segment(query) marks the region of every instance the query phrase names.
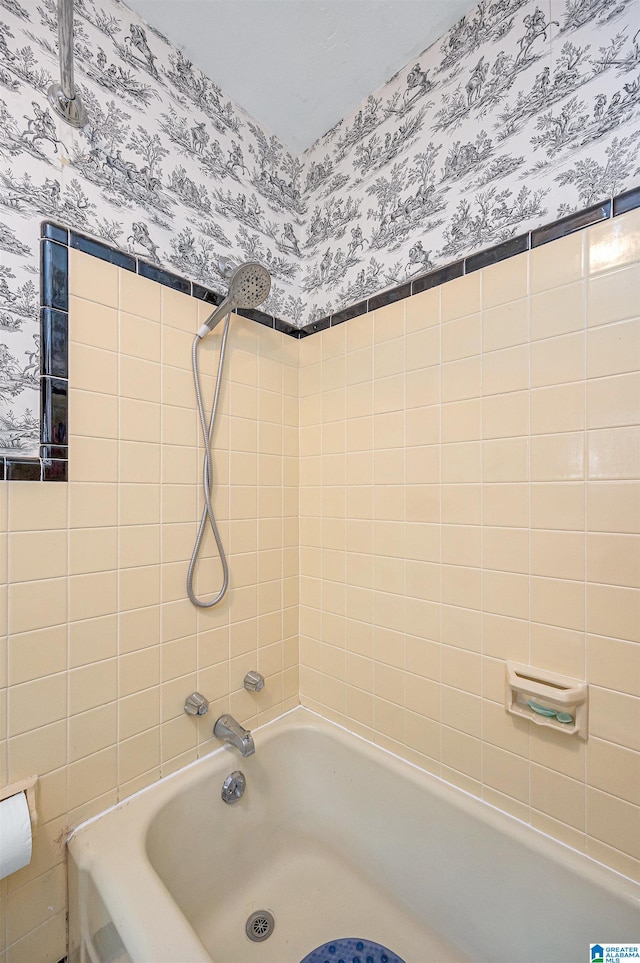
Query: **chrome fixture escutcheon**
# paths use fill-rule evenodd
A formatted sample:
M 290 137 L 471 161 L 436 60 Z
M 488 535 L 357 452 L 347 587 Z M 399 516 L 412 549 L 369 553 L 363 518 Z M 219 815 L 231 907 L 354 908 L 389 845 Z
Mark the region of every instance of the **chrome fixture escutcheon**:
M 221 792 L 221 798 L 225 803 L 232 804 L 238 801 L 244 793 L 246 786 L 246 780 L 244 774 L 240 771 L 234 771 L 225 778 Z

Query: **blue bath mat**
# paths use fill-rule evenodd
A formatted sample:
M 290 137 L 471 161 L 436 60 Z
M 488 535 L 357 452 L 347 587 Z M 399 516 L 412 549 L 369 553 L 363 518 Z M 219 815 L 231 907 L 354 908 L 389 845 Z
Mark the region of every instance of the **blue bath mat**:
M 354 938 L 345 938 L 326 943 L 315 949 L 304 958 L 300 963 L 405 963 L 397 955 L 379 944 L 367 940 Z

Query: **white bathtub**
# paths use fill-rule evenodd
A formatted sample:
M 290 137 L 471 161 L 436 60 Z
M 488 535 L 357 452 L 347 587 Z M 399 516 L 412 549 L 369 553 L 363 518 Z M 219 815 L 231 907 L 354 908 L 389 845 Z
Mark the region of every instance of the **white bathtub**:
M 247 760 L 226 746 L 78 828 L 69 842 L 71 963 L 296 963 L 328 940 L 353 937 L 379 942 L 408 963 L 588 963 L 590 942 L 633 942 L 640 939 L 640 886 L 301 708 L 254 732 L 256 754 Z M 264 908 L 275 915 L 275 930 L 265 943 L 251 943 L 244 932 L 247 916 Z M 244 797 L 231 806 L 219 797 L 226 774 L 240 768 L 248 779 Z

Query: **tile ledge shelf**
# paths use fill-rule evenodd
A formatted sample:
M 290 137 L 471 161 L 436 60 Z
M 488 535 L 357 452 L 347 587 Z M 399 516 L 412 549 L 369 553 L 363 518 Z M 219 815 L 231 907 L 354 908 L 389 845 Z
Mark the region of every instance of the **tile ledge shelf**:
M 221 303 L 222 297 L 213 290 L 175 274 L 157 265 L 47 219 L 41 223 L 41 359 L 40 370 L 41 420 L 39 457 L 0 455 L 0 480 L 45 481 L 66 481 L 68 476 L 67 420 L 68 402 L 67 340 L 68 312 L 68 251 L 69 247 L 111 263 L 215 306 Z M 640 208 L 640 186 L 538 228 L 432 270 L 400 285 L 383 291 L 304 326 L 297 327 L 274 316 L 255 310 L 238 310 L 239 315 L 297 339 L 301 339 L 479 270 L 624 213 Z

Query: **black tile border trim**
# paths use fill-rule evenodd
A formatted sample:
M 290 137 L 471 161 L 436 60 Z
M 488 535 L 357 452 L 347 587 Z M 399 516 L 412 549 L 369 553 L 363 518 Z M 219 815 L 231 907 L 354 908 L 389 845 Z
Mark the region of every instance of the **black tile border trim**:
M 223 298 L 216 292 L 147 261 L 54 222 L 44 221 L 41 225 L 40 287 L 41 293 L 40 321 L 41 329 L 41 441 L 39 458 L 0 456 L 0 480 L 67 481 L 68 477 L 68 346 L 68 248 L 74 248 L 217 307 Z M 538 228 L 426 273 L 301 327 L 256 310 L 239 310 L 241 316 L 297 339 L 301 339 L 430 289 L 619 215 L 640 208 L 640 186 Z
M 640 188 L 635 188 L 622 194 L 515 237 L 459 260 L 434 269 L 396 287 L 391 288 L 298 329 L 301 338 L 345 322 L 354 318 L 476 271 L 596 224 L 640 207 Z
M 542 245 L 569 235 L 570 234 L 610 218 L 612 214 L 612 200 L 601 203 L 588 208 L 546 225 L 531 232 L 531 248 L 534 249 Z
M 630 190 L 613 198 L 613 217 L 630 211 L 640 207 L 640 187 Z

